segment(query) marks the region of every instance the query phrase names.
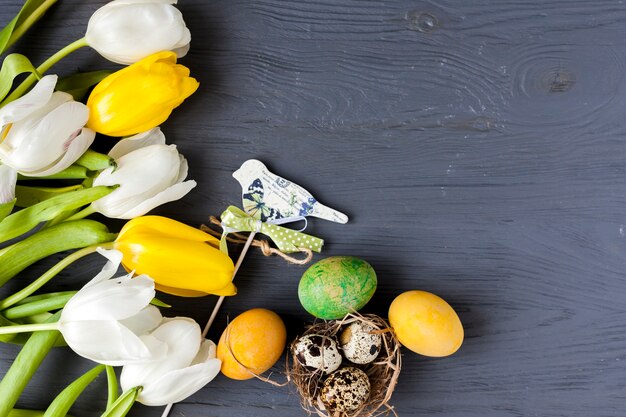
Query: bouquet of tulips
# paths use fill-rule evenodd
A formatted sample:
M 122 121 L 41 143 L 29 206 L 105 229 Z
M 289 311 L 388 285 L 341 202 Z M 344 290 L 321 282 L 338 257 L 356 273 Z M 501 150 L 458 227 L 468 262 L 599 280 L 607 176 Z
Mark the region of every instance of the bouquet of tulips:
M 159 205 L 182 198 L 197 184 L 187 179 L 187 162 L 174 145 L 168 145 L 159 127 L 180 104 L 200 86 L 186 67 L 176 62 L 188 52 L 191 37 L 179 10 L 173 6 L 174 0 L 114 0 L 95 11 L 89 21 L 84 38 L 73 42 L 36 67 L 26 56 L 16 53 L 5 55 L 0 73 L 0 285 L 17 276 L 28 266 L 55 253 L 73 251 L 26 287 L 0 300 L 0 341 L 24 344 L 22 349 L 0 383 L 0 416 L 65 416 L 80 393 L 97 375 L 106 370 L 109 385 L 107 406 L 102 416 L 125 416 L 135 401 L 148 405 L 163 405 L 183 400 L 211 381 L 221 368 L 214 343 L 203 338 L 198 323 L 186 317 L 164 318 L 154 289 L 181 296 L 233 295 L 236 291 L 231 281 L 234 268 L 230 257 L 219 250 L 219 241 L 204 232 L 171 219 L 144 215 Z M 14 408 L 23 389 L 52 346 L 67 345 L 78 355 L 96 362 L 95 367 L 58 394 L 46 411 L 21 410 Z M 101 272 L 77 291 L 42 293 L 37 291 L 71 263 L 96 251 L 107 260 Z M 87 45 L 112 62 L 126 66 L 116 71 L 97 71 L 60 77 L 52 73 L 53 65 L 76 50 Z M 15 18 L 0 33 L 0 53 L 5 53 L 56 0 L 28 0 Z M 129 219 L 119 233 L 113 233 L 102 223 L 86 218 L 95 212 L 110 218 Z M 89 149 L 99 135 L 122 137 L 106 155 Z M 114 366 L 122 366 L 119 392 Z M 24 73 L 28 74 L 18 86 L 13 80 Z M 120 265 L 128 272 L 116 277 Z

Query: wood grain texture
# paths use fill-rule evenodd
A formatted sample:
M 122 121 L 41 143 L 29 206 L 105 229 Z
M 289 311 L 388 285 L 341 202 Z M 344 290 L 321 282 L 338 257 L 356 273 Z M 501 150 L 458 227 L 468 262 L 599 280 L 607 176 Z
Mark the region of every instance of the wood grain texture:
M 584 416 L 623 417 L 626 398 L 626 316 L 624 311 L 626 252 L 626 128 L 623 115 L 626 108 L 625 62 L 626 4 L 610 0 L 492 1 L 248 0 L 181 0 L 179 6 L 193 35 L 192 50 L 182 61 L 201 82 L 201 89 L 162 126 L 165 134 L 189 159 L 191 175 L 200 185 L 182 200 L 155 211 L 195 225 L 240 199 L 238 184 L 229 176 L 244 159 L 262 159 L 273 171 L 308 188 L 320 200 L 351 215 L 350 224 L 339 225 L 313 220 L 308 231 L 327 239 L 323 256 L 347 254 L 366 258 L 379 274 L 379 290 L 365 310 L 384 315 L 391 300 L 403 290 L 425 289 L 446 298 L 458 312 L 467 332 L 462 350 L 448 359 L 426 359 L 405 351 L 403 370 L 393 400 L 398 414 L 451 417 Z M 216 340 L 227 319 L 251 307 L 271 307 L 284 317 L 293 337 L 309 319 L 297 301 L 297 283 L 304 269 L 253 253 L 248 256 L 237 279 L 240 295 L 227 300 L 210 336 Z M 172 416 L 302 416 L 294 389 L 271 387 L 259 381 L 234 382 L 220 376 L 205 389 L 174 408 Z M 83 34 L 90 14 L 105 1 L 62 0 L 15 49 L 38 61 Z M 19 403 L 23 407 L 41 407 L 89 365 L 61 349 L 52 354 Z M 94 256 L 64 272 L 53 288 L 74 289 L 100 269 L 102 260 Z M 187 315 L 204 322 L 215 299 L 186 300 L 167 298 L 173 305 L 170 315 Z M 72 414 L 87 417 L 100 415 L 103 404 L 104 381 L 99 380 L 78 403 Z M 56 67 L 59 73 L 113 66 L 86 49 Z M 35 265 L 0 291 L 15 290 L 60 258 L 54 257 Z M 5 372 L 18 350 L 14 346 L 0 346 L 0 372 Z M 20 1 L 3 1 L 0 22 L 5 23 L 19 8 Z M 158 417 L 162 409 L 138 406 L 130 413 L 134 417 Z

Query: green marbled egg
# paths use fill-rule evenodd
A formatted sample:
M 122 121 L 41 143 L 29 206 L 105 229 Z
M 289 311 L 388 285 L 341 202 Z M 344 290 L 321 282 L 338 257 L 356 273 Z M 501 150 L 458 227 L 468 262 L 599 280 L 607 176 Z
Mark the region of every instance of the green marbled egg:
M 347 313 L 359 310 L 372 298 L 377 286 L 377 278 L 374 270 L 369 263 L 356 257 L 348 256 L 334 256 L 322 260 L 314 264 L 305 271 L 299 283 L 298 292 L 299 299 L 302 305 L 309 313 L 318 318 L 327 319 L 334 319 L 343 318 Z

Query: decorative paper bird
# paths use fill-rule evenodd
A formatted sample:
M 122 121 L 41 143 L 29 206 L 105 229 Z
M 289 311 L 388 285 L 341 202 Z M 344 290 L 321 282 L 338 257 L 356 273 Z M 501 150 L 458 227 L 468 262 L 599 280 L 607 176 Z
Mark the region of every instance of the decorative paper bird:
M 263 221 L 302 216 L 312 216 L 340 223 L 347 223 L 348 217 L 344 214 L 320 203 L 304 188 L 270 172 L 264 164 L 257 160 L 252 159 L 243 163 L 241 167 L 233 173 L 233 177 L 241 184 L 243 193 L 243 209 L 252 216 Z

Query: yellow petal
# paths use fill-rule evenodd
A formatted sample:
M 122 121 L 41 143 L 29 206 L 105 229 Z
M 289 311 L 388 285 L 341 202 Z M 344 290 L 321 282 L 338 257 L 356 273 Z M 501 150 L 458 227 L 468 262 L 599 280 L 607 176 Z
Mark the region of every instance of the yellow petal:
M 214 246 L 219 246 L 219 240 L 209 234 L 180 222 L 161 216 L 142 216 L 133 219 L 127 222 L 119 233 L 117 240 L 126 239 L 125 235 L 133 230 L 188 240 L 211 242 Z
M 127 136 L 148 130 L 164 122 L 175 108 L 198 89 L 198 82 L 189 76 L 189 69 L 181 65 L 176 64 L 176 54 L 170 51 L 163 51 L 147 57 L 107 77 L 95 87 L 86 103 L 90 110 L 90 116 L 86 126 L 98 132 L 112 136 Z
M 138 274 L 146 274 L 153 278 L 155 282 L 162 286 L 215 294 L 230 284 L 234 270 L 234 266 L 231 259 L 225 254 L 204 242 L 185 240 L 159 235 L 153 235 L 149 233 L 135 233 L 132 240 L 122 239 L 116 241 L 115 247 L 124 254 L 122 264 L 128 270 L 134 270 Z

